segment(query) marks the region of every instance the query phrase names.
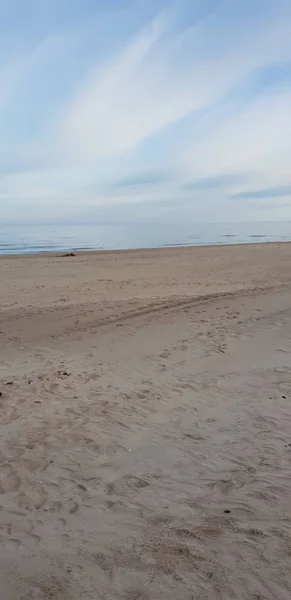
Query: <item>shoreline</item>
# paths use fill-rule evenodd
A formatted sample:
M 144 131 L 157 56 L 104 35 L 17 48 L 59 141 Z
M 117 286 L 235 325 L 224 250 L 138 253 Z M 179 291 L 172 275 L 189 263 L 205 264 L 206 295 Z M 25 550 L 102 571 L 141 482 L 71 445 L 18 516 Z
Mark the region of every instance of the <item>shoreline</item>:
M 34 252 L 3 254 L 0 253 L 0 260 L 6 259 L 25 258 L 38 258 L 45 257 L 70 258 L 70 257 L 63 256 L 68 253 L 73 253 L 77 256 L 100 254 L 118 254 L 125 253 L 127 254 L 139 252 L 149 252 L 177 250 L 189 249 L 218 248 L 222 248 L 251 246 L 255 247 L 259 246 L 280 245 L 291 245 L 291 240 L 279 241 L 273 241 L 251 242 L 220 243 L 202 244 L 180 244 L 160 246 L 131 248 L 113 249 L 71 249 L 71 248 L 53 251 L 47 250 Z

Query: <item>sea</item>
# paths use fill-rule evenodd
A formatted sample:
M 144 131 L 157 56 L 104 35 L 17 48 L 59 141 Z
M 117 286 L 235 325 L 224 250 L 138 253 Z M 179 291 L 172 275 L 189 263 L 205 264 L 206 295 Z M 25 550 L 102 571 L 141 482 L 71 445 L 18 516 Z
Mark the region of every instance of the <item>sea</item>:
M 291 222 L 249 222 L 245 223 L 192 223 L 171 225 L 160 223 L 147 223 L 143 225 L 124 224 L 120 225 L 109 224 L 73 225 L 40 225 L 0 226 L 0 255 L 49 252 L 64 252 L 78 250 L 100 250 L 123 249 L 169 247 L 174 246 L 196 246 L 291 241 Z

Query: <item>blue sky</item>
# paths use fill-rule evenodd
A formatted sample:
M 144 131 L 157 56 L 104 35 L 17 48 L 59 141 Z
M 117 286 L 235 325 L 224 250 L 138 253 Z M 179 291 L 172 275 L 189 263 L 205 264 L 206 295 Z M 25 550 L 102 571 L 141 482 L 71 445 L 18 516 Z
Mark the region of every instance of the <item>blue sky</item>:
M 0 4 L 0 223 L 73 222 L 98 222 L 101 217 L 108 222 L 183 222 L 273 220 L 291 219 L 291 0 L 176 0 L 172 3 L 144 0 L 11 0 Z

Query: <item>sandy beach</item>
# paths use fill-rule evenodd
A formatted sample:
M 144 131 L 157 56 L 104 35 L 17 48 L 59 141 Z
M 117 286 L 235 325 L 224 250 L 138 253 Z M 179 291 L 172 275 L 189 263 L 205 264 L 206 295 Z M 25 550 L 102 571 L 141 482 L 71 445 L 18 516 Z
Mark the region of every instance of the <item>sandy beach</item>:
M 256 600 L 291 600 L 291 510 L 291 244 L 274 244 L 84 253 L 75 256 L 47 255 L 0 257 L 0 409 L 0 538 L 1 600 Z

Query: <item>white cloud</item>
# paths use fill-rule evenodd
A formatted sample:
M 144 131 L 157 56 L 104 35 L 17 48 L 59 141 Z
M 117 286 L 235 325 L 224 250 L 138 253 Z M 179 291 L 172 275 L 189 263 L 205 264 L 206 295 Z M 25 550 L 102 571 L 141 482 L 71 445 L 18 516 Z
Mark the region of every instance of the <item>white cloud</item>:
M 191 179 L 243 173 L 249 174 L 249 182 L 234 182 L 219 189 L 221 196 L 255 187 L 282 185 L 289 182 L 291 126 L 290 112 L 291 92 L 287 89 L 268 95 L 265 91 L 243 111 L 238 84 L 243 88 L 256 69 L 267 67 L 279 61 L 291 61 L 291 7 L 287 0 L 266 0 L 261 3 L 262 13 L 253 16 L 250 1 L 247 12 L 232 10 L 237 1 L 225 0 L 209 16 L 190 26 L 177 25 L 161 14 L 122 48 L 109 62 L 100 55 L 92 71 L 90 67 L 94 54 L 83 57 L 78 66 L 86 64 L 88 69 L 81 79 L 76 74 L 67 47 L 78 36 L 75 28 L 70 32 L 50 35 L 31 52 L 0 72 L 0 110 L 9 106 L 10 100 L 18 94 L 21 106 L 21 82 L 26 81 L 25 100 L 29 101 L 29 81 L 36 90 L 34 73 L 46 76 L 46 65 L 50 65 L 52 108 L 39 93 L 39 101 L 45 104 L 40 107 L 31 93 L 31 106 L 44 115 L 35 137 L 29 135 L 10 140 L 9 129 L 7 137 L 0 139 L 0 162 L 18 166 L 19 170 L 29 168 L 31 172 L 10 175 L 0 181 L 0 199 L 7 204 L 6 211 L 13 211 L 8 202 L 14 199 L 25 207 L 38 204 L 40 214 L 43 207 L 55 207 L 57 214 L 65 213 L 71 207 L 82 212 L 81 204 L 88 206 L 134 202 L 149 203 L 149 212 L 154 204 L 171 197 L 178 207 L 182 183 Z M 101 174 L 103 169 L 111 179 L 122 179 L 136 170 L 148 169 L 153 166 L 171 168 L 173 181 L 148 189 L 110 190 L 106 192 L 92 182 L 97 181 L 89 170 Z M 58 54 L 63 69 L 67 65 L 76 83 L 73 96 L 58 98 L 59 71 L 54 78 Z M 209 202 L 209 210 L 202 206 L 201 214 L 212 213 L 218 196 L 215 190 L 205 193 L 201 190 L 185 193 L 185 197 L 193 196 L 193 208 Z M 173 126 L 169 144 L 157 136 L 162 130 Z M 189 127 L 178 137 L 179 121 L 188 115 Z M 236 114 L 228 115 L 229 105 L 223 98 L 230 92 L 235 98 L 231 108 Z M 216 102 L 221 104 L 221 114 L 213 118 L 211 108 Z M 145 139 L 150 143 L 142 156 L 138 154 L 139 147 Z M 159 156 L 155 154 L 158 139 Z
M 291 137 L 291 118 L 290 114 L 291 98 L 291 91 L 286 91 L 273 95 L 269 95 L 258 100 L 242 112 L 225 121 L 216 127 L 212 128 L 202 140 L 190 144 L 189 154 L 187 159 L 185 172 L 193 178 L 200 176 L 205 177 L 217 174 L 225 174 L 242 172 L 250 175 L 250 184 L 253 188 L 254 180 L 261 184 L 261 188 L 265 185 L 281 185 L 290 181 Z
M 172 88 L 166 102 L 167 91 L 156 86 L 149 73 L 155 46 L 163 35 L 164 29 L 161 19 L 157 17 L 152 24 L 136 37 L 134 41 L 122 51 L 113 63 L 106 69 L 101 77 L 91 76 L 68 108 L 61 130 L 63 152 L 73 160 L 81 162 L 122 153 L 136 146 L 140 141 L 153 134 L 164 126 L 183 116 L 193 105 L 188 95 L 178 89 L 174 93 Z
M 183 31 L 176 32 L 168 25 L 156 20 L 136 37 L 116 58 L 111 64 L 98 68 L 98 73 L 86 78 L 73 99 L 65 109 L 61 126 L 60 141 L 62 157 L 77 163 L 84 163 L 125 153 L 137 147 L 140 143 L 194 111 L 205 108 L 219 99 L 255 69 L 266 66 L 275 61 L 291 59 L 291 25 L 290 10 L 283 0 L 276 2 L 276 11 L 272 12 L 273 2 L 265 2 L 266 12 L 260 20 L 250 18 L 242 24 L 239 19 L 229 20 L 217 11 L 210 17 Z M 289 19 L 284 17 L 289 9 Z

